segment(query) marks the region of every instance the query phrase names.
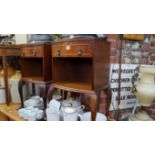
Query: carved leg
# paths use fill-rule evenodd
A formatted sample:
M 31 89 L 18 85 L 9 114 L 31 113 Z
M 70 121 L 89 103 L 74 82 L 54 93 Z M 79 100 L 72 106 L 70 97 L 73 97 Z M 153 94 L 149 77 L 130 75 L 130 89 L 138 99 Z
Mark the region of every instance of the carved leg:
M 46 85 L 39 85 L 40 91 L 40 95 L 43 99 L 44 107 L 45 110 L 47 107 L 47 100 L 49 87 L 49 84 L 44 84 Z
M 90 94 L 81 94 L 81 104 L 85 106 L 85 111 L 90 111 L 91 110 L 90 105 Z
M 90 94 L 90 101 L 91 115 L 91 120 L 94 121 L 96 120 L 97 106 L 97 98 L 96 94 L 92 94 L 91 96 Z
M 56 88 L 53 87 L 53 85 L 50 85 L 48 90 L 48 94 L 47 97 L 48 101 L 52 100 L 53 93 L 56 91 Z M 62 94 L 62 91 L 61 92 Z
M 98 103 L 97 105 L 98 96 L 95 94 L 81 94 L 81 102 L 84 106 L 85 104 L 86 109 L 85 107 L 85 111 L 91 111 L 91 120 L 94 121 L 96 120 L 97 107 Z
M 64 100 L 66 100 L 67 99 L 68 91 L 64 91 Z
M 24 86 L 26 82 L 22 80 L 20 80 L 18 84 L 18 88 L 21 101 L 21 108 L 25 107 L 24 106 L 23 93 L 23 84 Z
M 33 82 L 32 85 L 32 96 L 35 96 L 36 94 L 35 88 L 35 84 Z
M 103 90 L 102 89 L 100 95 L 100 99 L 99 106 L 100 106 L 99 110 L 102 114 L 103 113 L 108 116 L 109 112 L 109 110 L 111 102 L 111 90 L 109 86 L 107 86 L 109 85 L 105 86 Z
M 106 94 L 107 92 L 107 100 L 106 113 L 108 117 L 110 105 L 111 104 L 112 92 L 110 87 L 108 88 Z
M 64 90 L 61 90 L 61 92 L 62 100 L 66 100 L 67 98 L 67 96 L 68 92 Z

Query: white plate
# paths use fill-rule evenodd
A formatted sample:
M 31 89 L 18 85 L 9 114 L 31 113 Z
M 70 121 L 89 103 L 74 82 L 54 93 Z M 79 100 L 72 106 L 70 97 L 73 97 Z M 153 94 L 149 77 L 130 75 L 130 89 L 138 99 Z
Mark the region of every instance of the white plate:
M 81 117 L 81 121 L 91 121 L 91 112 L 88 112 L 84 113 Z M 97 113 L 96 117 L 96 121 L 107 121 L 107 117 L 103 114 L 99 113 Z

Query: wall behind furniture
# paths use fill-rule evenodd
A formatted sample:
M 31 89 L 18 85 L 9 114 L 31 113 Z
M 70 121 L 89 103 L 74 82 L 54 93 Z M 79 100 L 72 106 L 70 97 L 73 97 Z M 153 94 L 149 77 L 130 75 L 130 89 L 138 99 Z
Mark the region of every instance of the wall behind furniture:
M 23 44 L 27 43 L 28 40 L 27 35 L 28 34 L 15 34 L 15 43 L 18 44 Z
M 122 58 L 122 64 L 142 64 L 155 65 L 155 35 L 153 34 L 145 34 L 145 38 L 144 41 L 140 42 L 140 43 L 136 41 L 123 41 L 123 45 Z M 119 54 L 117 50 L 117 46 L 119 46 L 119 44 L 117 40 L 118 36 L 118 34 L 107 34 L 108 41 L 111 43 L 111 56 L 110 58 L 111 64 L 118 64 L 119 62 Z M 141 50 L 133 51 L 132 50 L 132 54 L 127 52 L 126 51 L 127 47 L 134 44 L 136 44 L 139 43 L 142 49 Z M 154 120 L 155 118 L 155 102 L 153 102 L 154 104 L 150 107 L 146 108 L 147 111 Z M 127 109 L 123 109 L 119 112 L 125 115 L 127 114 L 125 113 L 131 113 L 132 109 L 133 108 L 129 108 Z M 137 57 L 136 61 L 134 61 L 135 55 L 136 52 L 136 57 Z

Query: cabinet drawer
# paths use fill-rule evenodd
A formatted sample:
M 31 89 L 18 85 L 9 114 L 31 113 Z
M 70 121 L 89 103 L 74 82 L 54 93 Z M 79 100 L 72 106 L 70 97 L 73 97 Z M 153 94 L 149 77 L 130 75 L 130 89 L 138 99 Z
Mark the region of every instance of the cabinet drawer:
M 43 47 L 41 46 L 37 47 L 26 47 L 22 48 L 21 56 L 24 57 L 43 57 Z
M 92 55 L 92 50 L 91 45 L 87 44 L 82 44 L 84 45 L 79 44 L 71 45 L 68 44 L 68 45 L 57 46 L 53 47 L 53 56 L 56 57 L 62 57 L 60 56 L 65 57 L 91 57 Z

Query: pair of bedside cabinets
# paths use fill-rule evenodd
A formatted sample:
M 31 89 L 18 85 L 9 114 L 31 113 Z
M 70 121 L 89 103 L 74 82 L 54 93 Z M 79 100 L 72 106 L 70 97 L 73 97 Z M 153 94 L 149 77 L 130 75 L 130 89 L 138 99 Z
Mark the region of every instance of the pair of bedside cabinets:
M 34 84 L 39 84 L 42 95 L 44 102 L 46 108 L 47 99 L 50 100 L 53 93 L 56 89 L 64 90 L 66 92 L 71 92 L 76 94 L 81 94 L 83 101 L 86 101 L 86 98 L 89 98 L 89 102 L 92 115 L 92 120 L 95 120 L 95 115 L 97 111 L 98 100 L 100 93 L 105 85 L 109 84 L 109 78 L 110 56 L 110 46 L 108 42 L 101 40 L 103 39 L 90 38 L 88 39 L 82 38 L 80 39 L 73 39 L 57 41 L 58 42 L 40 44 L 22 45 L 21 52 L 21 64 L 22 78 L 19 83 L 19 88 L 22 104 L 23 107 L 23 103 L 22 86 L 27 82 L 31 82 L 34 94 Z

